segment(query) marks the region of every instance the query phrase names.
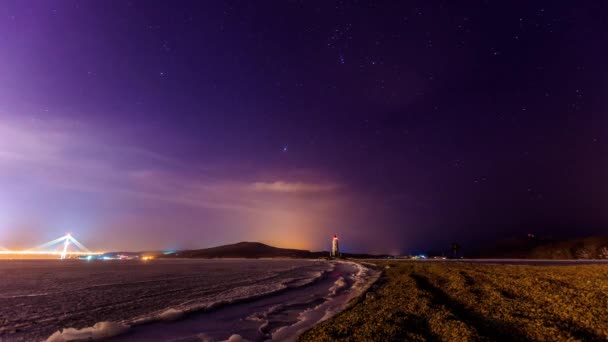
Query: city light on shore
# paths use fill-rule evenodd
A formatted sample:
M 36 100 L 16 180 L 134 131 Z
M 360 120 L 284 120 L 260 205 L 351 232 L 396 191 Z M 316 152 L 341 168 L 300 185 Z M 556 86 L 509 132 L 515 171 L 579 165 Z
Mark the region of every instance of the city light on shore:
M 20 250 L 0 249 L 0 255 L 11 256 L 9 255 L 22 256 L 57 256 L 61 259 L 65 259 L 74 256 L 102 255 L 105 252 L 91 251 L 81 243 L 68 233 L 64 236 L 50 241 L 33 248 L 25 250 Z M 76 247 L 74 248 L 70 248 L 70 244 Z M 57 249 L 59 246 L 61 249 Z

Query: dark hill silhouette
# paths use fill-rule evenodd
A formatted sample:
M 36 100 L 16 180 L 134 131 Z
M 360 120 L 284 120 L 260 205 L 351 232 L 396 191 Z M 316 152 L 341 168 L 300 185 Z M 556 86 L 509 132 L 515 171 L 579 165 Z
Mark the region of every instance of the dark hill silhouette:
M 329 252 L 325 251 L 317 252 L 313 252 L 306 250 L 280 248 L 271 246 L 258 242 L 240 242 L 238 243 L 202 249 L 177 251 L 170 254 L 163 255 L 160 257 L 177 258 L 321 258 L 329 256 Z M 346 253 L 341 256 L 349 258 L 377 258 L 381 256 L 366 254 L 350 254 Z
M 257 242 L 241 242 L 233 244 L 203 249 L 179 251 L 165 256 L 169 257 L 192 258 L 273 258 L 277 257 L 298 258 L 314 258 L 327 256 L 328 252 L 312 252 L 305 250 L 280 248 L 269 246 L 265 244 Z

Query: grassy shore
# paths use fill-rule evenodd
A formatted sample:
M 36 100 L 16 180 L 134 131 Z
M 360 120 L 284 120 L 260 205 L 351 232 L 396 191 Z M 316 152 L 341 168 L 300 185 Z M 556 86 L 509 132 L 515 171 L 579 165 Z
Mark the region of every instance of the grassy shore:
M 608 341 L 608 265 L 550 266 L 476 265 L 461 263 L 427 263 L 404 261 L 375 262 L 385 271 L 377 285 L 351 308 L 300 336 L 300 341 L 393 341 L 397 340 L 492 341 L 536 340 L 541 341 Z

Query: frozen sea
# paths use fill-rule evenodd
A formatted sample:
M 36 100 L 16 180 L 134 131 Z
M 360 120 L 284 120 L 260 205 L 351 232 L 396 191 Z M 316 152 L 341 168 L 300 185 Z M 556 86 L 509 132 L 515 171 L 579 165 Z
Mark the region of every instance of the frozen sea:
M 304 330 L 340 311 L 353 298 L 360 294 L 377 277 L 378 272 L 355 263 L 288 259 L 268 260 L 217 259 L 213 260 L 174 260 L 132 261 L 24 260 L 0 260 L 0 341 L 59 341 L 100 339 L 118 341 L 218 341 L 241 338 L 249 341 L 275 340 L 291 340 Z

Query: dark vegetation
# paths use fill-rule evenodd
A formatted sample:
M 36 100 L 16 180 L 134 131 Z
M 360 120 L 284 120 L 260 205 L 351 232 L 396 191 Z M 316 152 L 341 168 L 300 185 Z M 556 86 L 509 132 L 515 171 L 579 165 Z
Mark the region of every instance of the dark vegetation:
M 491 247 L 480 247 L 477 252 L 473 252 L 466 257 L 498 258 L 514 258 L 537 259 L 608 259 L 608 237 L 592 237 L 576 239 L 562 240 L 543 238 L 533 236 L 523 239 L 514 239 L 504 240 L 492 245 Z

